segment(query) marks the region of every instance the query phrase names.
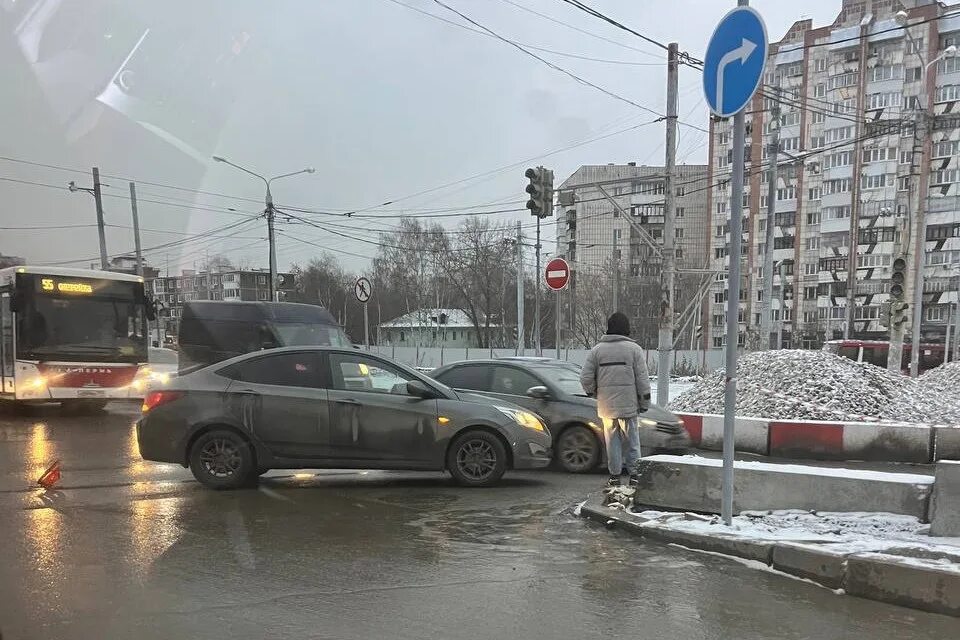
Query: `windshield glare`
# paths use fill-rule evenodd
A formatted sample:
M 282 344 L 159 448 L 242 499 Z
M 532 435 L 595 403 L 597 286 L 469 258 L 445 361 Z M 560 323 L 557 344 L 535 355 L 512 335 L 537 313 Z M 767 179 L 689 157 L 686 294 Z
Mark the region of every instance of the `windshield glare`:
M 556 366 L 554 367 L 538 367 L 537 370 L 540 375 L 545 378 L 564 393 L 572 395 L 587 396 L 580 382 L 579 376 L 576 371 L 571 368 L 563 366 Z

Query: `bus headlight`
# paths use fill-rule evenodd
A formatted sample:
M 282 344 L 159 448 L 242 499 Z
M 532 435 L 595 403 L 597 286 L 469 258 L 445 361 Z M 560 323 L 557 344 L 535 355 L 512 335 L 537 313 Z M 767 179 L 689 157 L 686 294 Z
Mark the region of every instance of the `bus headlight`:
M 46 379 L 42 376 L 38 376 L 29 380 L 27 384 L 28 388 L 39 391 L 44 389 L 47 387 L 47 383 Z

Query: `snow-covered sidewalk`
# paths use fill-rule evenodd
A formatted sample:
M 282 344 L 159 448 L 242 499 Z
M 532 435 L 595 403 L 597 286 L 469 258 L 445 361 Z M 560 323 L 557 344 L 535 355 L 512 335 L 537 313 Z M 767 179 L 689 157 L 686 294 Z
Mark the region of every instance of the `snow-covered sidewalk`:
M 596 497 L 577 507 L 577 512 L 610 528 L 618 528 L 639 536 L 698 551 L 725 555 L 754 567 L 809 581 L 842 593 L 960 617 L 960 538 L 933 538 L 928 535 L 929 526 L 912 516 L 883 513 L 838 513 L 791 510 L 744 512 L 734 518 L 727 527 L 718 516 L 645 510 L 635 513 L 627 508 L 605 506 L 602 499 Z
M 733 518 L 730 527 L 725 526 L 719 516 L 705 516 L 694 514 L 645 510 L 638 513 L 630 511 L 630 515 L 647 524 L 708 535 L 717 533 L 749 540 L 772 542 L 793 542 L 824 545 L 834 551 L 846 553 L 896 551 L 903 553 L 911 549 L 924 556 L 941 555 L 946 562 L 955 564 L 960 571 L 960 538 L 933 538 L 928 535 L 930 525 L 921 523 L 916 517 L 896 514 L 863 512 L 853 513 L 812 512 L 796 510 L 744 512 Z

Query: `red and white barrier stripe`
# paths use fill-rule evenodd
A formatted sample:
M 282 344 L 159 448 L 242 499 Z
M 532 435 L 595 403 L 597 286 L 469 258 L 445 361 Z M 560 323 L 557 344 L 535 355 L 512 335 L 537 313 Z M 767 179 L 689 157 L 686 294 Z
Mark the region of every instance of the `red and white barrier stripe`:
M 736 416 L 735 422 L 735 445 L 737 450 L 779 457 L 817 459 L 895 461 L 927 463 L 936 459 L 960 457 L 960 428 L 934 427 L 916 424 L 851 421 L 777 420 Z M 695 447 L 712 450 L 722 450 L 723 416 L 712 414 L 680 414 Z

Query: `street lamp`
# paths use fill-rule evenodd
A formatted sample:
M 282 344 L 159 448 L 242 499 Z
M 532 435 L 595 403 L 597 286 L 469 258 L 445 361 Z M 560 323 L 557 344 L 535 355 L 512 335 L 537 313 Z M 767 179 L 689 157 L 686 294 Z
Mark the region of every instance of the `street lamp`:
M 277 301 L 277 275 L 276 248 L 274 226 L 275 210 L 270 186 L 273 181 L 306 173 L 314 173 L 316 169 L 309 167 L 296 171 L 275 176 L 271 178 L 267 178 L 248 169 L 232 162 L 221 156 L 212 156 L 213 161 L 226 164 L 263 181 L 266 188 L 265 198 L 266 214 L 268 226 L 269 254 L 269 284 L 270 300 Z

